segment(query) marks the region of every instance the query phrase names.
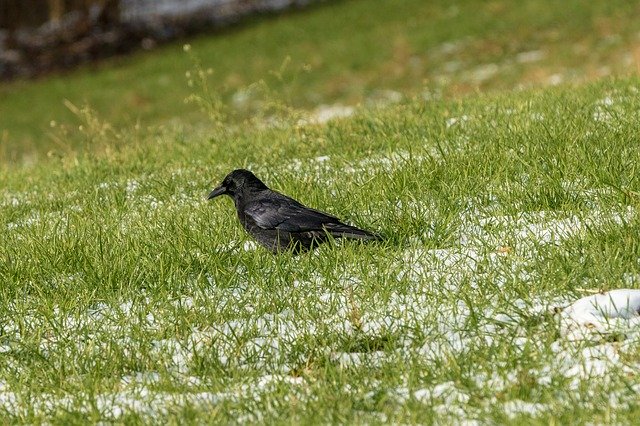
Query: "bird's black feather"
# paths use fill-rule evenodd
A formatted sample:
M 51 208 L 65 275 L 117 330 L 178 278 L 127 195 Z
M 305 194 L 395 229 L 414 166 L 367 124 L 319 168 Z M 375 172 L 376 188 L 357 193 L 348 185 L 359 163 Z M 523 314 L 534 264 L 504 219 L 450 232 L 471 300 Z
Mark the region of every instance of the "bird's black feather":
M 381 236 L 341 222 L 337 217 L 328 214 L 308 207 L 293 199 L 278 192 L 271 190 L 248 170 L 234 170 L 224 180 L 220 186 L 211 192 L 210 198 L 220 195 L 226 194 L 232 197 L 240 220 L 244 228 L 261 244 L 275 252 L 285 249 L 292 249 L 296 251 L 303 251 L 311 249 L 332 238 L 345 238 L 365 240 L 380 240 Z

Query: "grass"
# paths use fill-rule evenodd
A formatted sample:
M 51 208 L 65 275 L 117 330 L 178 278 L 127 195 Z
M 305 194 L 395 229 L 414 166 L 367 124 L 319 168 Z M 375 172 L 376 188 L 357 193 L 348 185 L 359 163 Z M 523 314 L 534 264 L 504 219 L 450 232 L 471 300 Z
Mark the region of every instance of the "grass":
M 637 4 L 623 0 L 585 3 L 578 0 L 561 2 L 533 0 L 515 3 L 504 1 L 438 1 L 404 0 L 401 9 L 394 0 L 331 2 L 323 6 L 273 19 L 262 19 L 218 37 L 203 36 L 190 42 L 202 61 L 203 69 L 213 69 L 212 86 L 227 102 L 244 115 L 251 115 L 260 99 L 248 97 L 247 86 L 263 80 L 278 97 L 297 107 L 312 108 L 322 104 L 372 104 L 392 101 L 403 95 L 409 96 L 441 94 L 447 97 L 482 91 L 541 86 L 566 81 L 588 81 L 601 76 L 637 74 L 638 64 L 637 34 L 640 30 L 640 10 Z M 66 75 L 55 76 L 34 82 L 18 82 L 0 85 L 0 158 L 4 164 L 39 161 L 48 156 L 66 155 L 70 151 L 95 150 L 73 130 L 85 123 L 64 104 L 65 99 L 78 107 L 89 105 L 103 121 L 118 129 L 192 126 L 204 120 L 195 105 L 184 104 L 183 100 L 192 92 L 184 75 L 192 67 L 179 42 L 139 55 L 109 60 Z M 279 76 L 269 73 L 280 68 L 283 63 L 289 64 Z M 63 137 L 57 137 L 60 127 L 69 128 Z
M 582 288 L 606 289 L 637 286 L 640 269 L 638 202 L 638 79 L 609 80 L 582 87 L 475 96 L 458 100 L 427 102 L 418 97 L 386 108 L 362 109 L 356 115 L 321 125 L 280 122 L 271 127 L 214 130 L 213 136 L 164 131 L 98 156 L 64 157 L 2 174 L 0 181 L 1 264 L 0 407 L 7 421 L 70 423 L 104 420 L 132 423 L 183 422 L 370 423 L 440 422 L 631 423 L 637 416 L 638 339 L 565 341 L 551 312 L 584 294 Z M 324 247 L 313 254 L 275 256 L 249 243 L 228 200 L 205 201 L 206 192 L 234 167 L 249 166 L 270 185 L 305 202 L 390 237 L 381 245 L 342 244 Z
M 429 3 L 408 1 L 404 7 L 354 0 L 255 24 L 220 37 L 193 40 L 190 53 L 175 45 L 63 76 L 4 86 L 0 108 L 6 155 L 0 174 L 0 414 L 6 423 L 75 424 L 104 421 L 122 423 L 482 423 L 634 423 L 638 416 L 640 338 L 634 328 L 569 340 L 554 312 L 593 290 L 637 288 L 640 280 L 639 165 L 639 77 L 624 76 L 625 50 L 635 38 L 637 7 L 626 2 L 524 2 L 519 9 L 502 2 Z M 388 237 L 383 244 L 338 243 L 301 256 L 275 256 L 253 244 L 240 227 L 229 199 L 205 201 L 208 191 L 237 166 L 250 168 L 270 186 L 313 206 Z M 360 104 L 354 113 L 324 122 L 315 108 L 319 103 Z M 604 62 L 618 78 L 540 89 L 555 74 L 574 81 L 593 79 Z M 402 91 L 400 99 L 379 100 L 382 92 L 388 89 Z M 413 75 L 409 68 L 415 55 L 424 65 Z M 142 93 L 148 98 L 139 107 L 127 100 Z M 304 62 L 313 65 L 310 72 L 296 72 Z M 42 127 L 54 118 L 48 140 Z M 388 45 L 389 33 L 405 41 Z M 404 45 L 409 56 L 392 57 Z M 59 113 L 65 97 L 69 115 Z M 202 61 L 194 69 L 189 53 Z

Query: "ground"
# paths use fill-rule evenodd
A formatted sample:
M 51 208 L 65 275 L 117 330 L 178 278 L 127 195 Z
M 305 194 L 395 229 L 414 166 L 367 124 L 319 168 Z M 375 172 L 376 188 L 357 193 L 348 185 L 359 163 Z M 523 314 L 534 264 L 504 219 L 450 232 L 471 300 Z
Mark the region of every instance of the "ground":
M 571 322 L 572 303 L 601 291 L 640 287 L 638 196 L 640 81 L 634 76 L 541 88 L 494 90 L 457 96 L 429 89 L 387 96 L 385 102 L 351 104 L 345 100 L 302 109 L 261 88 L 262 103 L 251 120 L 242 119 L 230 99 L 218 95 L 204 67 L 191 69 L 191 98 L 202 110 L 201 119 L 179 125 L 114 125 L 90 108 L 76 108 L 83 129 L 67 129 L 82 149 L 57 150 L 31 164 L 8 164 L 0 173 L 0 295 L 0 409 L 7 420 L 22 423 L 146 422 L 393 423 L 633 423 L 637 419 L 640 361 L 636 310 L 600 324 Z M 244 234 L 229 200 L 206 201 L 207 193 L 233 168 L 250 168 L 272 188 L 388 238 L 383 244 L 339 243 L 302 256 L 275 255 L 257 246 Z M 196 42 L 180 54 L 200 56 Z M 617 9 L 603 7 L 598 13 L 618 14 Z M 354 9 L 367 2 L 352 1 Z

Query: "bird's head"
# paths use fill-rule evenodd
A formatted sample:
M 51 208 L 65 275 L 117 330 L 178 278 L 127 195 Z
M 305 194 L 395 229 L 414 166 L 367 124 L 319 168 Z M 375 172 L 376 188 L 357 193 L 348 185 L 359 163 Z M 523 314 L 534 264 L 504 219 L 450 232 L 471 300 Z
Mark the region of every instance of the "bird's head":
M 255 191 L 267 189 L 266 185 L 261 181 L 250 171 L 242 169 L 236 169 L 227 175 L 219 186 L 212 190 L 208 196 L 209 200 L 224 194 L 231 196 L 233 198 L 246 192 L 247 191 Z

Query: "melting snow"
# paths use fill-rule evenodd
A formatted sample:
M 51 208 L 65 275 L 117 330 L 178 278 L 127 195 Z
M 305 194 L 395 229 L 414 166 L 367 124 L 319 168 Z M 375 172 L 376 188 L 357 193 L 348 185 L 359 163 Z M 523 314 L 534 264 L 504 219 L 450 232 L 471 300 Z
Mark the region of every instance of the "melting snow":
M 129 356 L 138 349 L 127 333 L 132 324 L 156 335 L 149 339 L 149 357 L 165 366 L 173 383 L 188 387 L 185 391 L 170 393 L 153 389 L 167 379 L 155 371 L 126 373 L 117 391 L 95 395 L 95 404 L 107 417 L 118 418 L 131 411 L 153 418 L 182 405 L 214 405 L 227 400 L 256 400 L 278 385 L 306 388 L 304 379 L 286 374 L 308 360 L 302 346 L 320 332 L 347 337 L 358 336 L 376 342 L 387 334 L 394 334 L 393 349 L 350 352 L 341 347 L 326 347 L 327 361 L 344 368 L 379 366 L 412 354 L 428 364 L 463 355 L 475 348 L 488 348 L 506 339 L 518 352 L 540 343 L 530 336 L 519 334 L 522 318 L 543 315 L 551 306 L 568 305 L 566 300 L 535 298 L 511 300 L 506 312 L 491 308 L 478 311 L 474 301 L 464 298 L 468 289 L 480 290 L 489 271 L 496 289 L 502 289 L 510 278 L 530 282 L 538 278 L 529 270 L 540 248 L 580 235 L 588 228 L 622 224 L 636 214 L 635 208 L 621 206 L 615 211 L 602 211 L 595 202 L 589 212 L 579 215 L 560 212 L 526 212 L 513 218 L 471 208 L 461 216 L 455 243 L 449 248 L 427 249 L 418 241 L 413 241 L 394 259 L 388 260 L 387 279 L 400 283 L 384 300 L 364 301 L 357 314 L 348 293 L 367 284 L 367 277 L 337 270 L 335 275 L 293 279 L 292 288 L 306 295 L 321 312 L 321 321 L 312 321 L 289 306 L 267 313 L 254 313 L 261 308 L 250 283 L 242 282 L 229 287 L 218 286 L 215 276 L 205 275 L 208 287 L 204 299 L 235 314 L 218 323 L 194 325 L 177 336 L 171 334 L 178 317 L 171 313 L 154 310 L 152 300 L 127 301 L 112 307 L 100 303 L 83 314 L 65 316 L 58 308 L 48 319 L 29 313 L 20 318 L 21 324 L 6 320 L 1 331 L 12 339 L 0 344 L 1 354 L 17 350 L 10 342 L 50 320 L 60 325 L 59 335 L 45 335 L 36 347 L 45 355 L 60 349 L 78 329 L 88 330 L 89 339 L 72 340 L 78 354 L 102 350 L 91 341 L 109 340 Z M 551 345 L 552 358 L 543 367 L 528 372 L 539 386 L 549 386 L 557 376 L 566 378 L 575 389 L 589 377 L 605 377 L 614 371 L 633 372 L 636 367 L 623 365 L 621 354 L 628 348 L 611 343 L 580 347 L 581 341 L 595 334 L 622 332 L 631 334 L 640 321 L 640 290 L 617 290 L 577 300 L 560 313 L 560 327 L 563 337 Z M 403 386 L 392 391 L 398 402 L 412 399 L 434 406 L 434 411 L 461 421 L 469 421 L 468 406 L 472 396 L 457 383 L 447 382 L 412 391 Z M 241 386 L 220 392 L 202 392 L 203 380 L 193 375 L 194 364 L 203 357 L 224 367 L 233 366 L 273 373 Z M 358 160 L 343 171 L 360 175 L 367 171 L 385 173 L 427 160 L 402 151 Z M 502 369 L 478 374 L 473 378 L 479 388 L 501 391 L 518 383 L 518 373 Z M 509 418 L 524 414 L 535 418 L 549 409 L 545 404 L 511 399 L 502 406 Z M 167 203 L 144 194 L 137 179 L 119 185 L 146 210 L 150 208 L 167 209 Z M 28 404 L 7 385 L 0 383 L 0 407 L 11 413 L 21 413 Z M 292 162 L 291 171 L 312 170 L 321 176 L 335 166 L 335 158 L 320 156 L 312 160 Z M 178 316 L 187 311 L 213 309 L 194 293 L 171 302 Z M 67 398 L 42 395 L 33 397 L 35 411 L 69 407 L 75 402 Z M 398 204 L 398 208 L 415 212 L 416 219 L 436 209 L 434 205 L 416 200 Z M 38 223 L 43 217 L 27 217 L 8 226 L 18 227 Z M 255 250 L 256 244 L 233 242 L 227 250 Z M 448 118 L 447 127 L 464 125 L 469 116 Z M 71 283 L 82 276 L 61 275 L 55 284 Z M 597 199 L 606 193 L 594 190 L 583 194 L 585 198 Z M 209 318 L 221 318 L 218 311 L 212 312 Z M 625 278 L 635 285 L 637 276 Z M 240 265 L 237 272 L 241 280 L 244 274 Z M 250 420 L 260 421 L 259 411 Z
M 346 106 L 337 104 L 335 105 L 323 105 L 317 108 L 315 112 L 311 115 L 310 120 L 311 122 L 316 123 L 323 124 L 335 119 L 348 117 L 354 114 L 355 108 L 350 106 Z
M 505 413 L 511 418 L 513 418 L 522 414 L 527 414 L 531 416 L 535 417 L 549 409 L 545 404 L 527 402 L 520 400 L 513 400 L 505 403 L 504 408 Z
M 572 339 L 580 339 L 594 334 L 629 331 L 636 329 L 640 326 L 640 290 L 628 289 L 621 289 L 593 295 L 579 299 L 570 306 L 563 310 L 561 317 L 561 331 L 565 337 Z
M 546 52 L 539 50 L 532 51 L 522 52 L 516 55 L 516 61 L 519 63 L 528 63 L 540 61 L 546 57 Z
M 457 124 L 460 125 L 470 120 L 470 117 L 466 115 L 462 115 L 464 116 L 456 117 L 451 117 L 446 120 L 446 127 L 449 128 Z

